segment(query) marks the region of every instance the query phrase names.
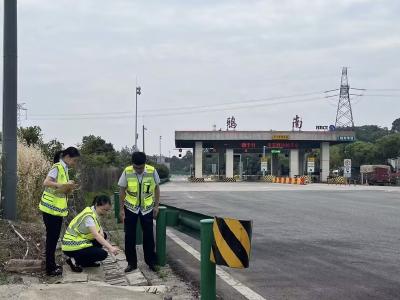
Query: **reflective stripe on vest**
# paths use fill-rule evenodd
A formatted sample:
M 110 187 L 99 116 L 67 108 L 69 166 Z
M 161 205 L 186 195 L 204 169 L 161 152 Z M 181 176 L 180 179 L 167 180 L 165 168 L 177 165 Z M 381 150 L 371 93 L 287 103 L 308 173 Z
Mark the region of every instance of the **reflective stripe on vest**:
M 97 232 L 100 232 L 101 227 L 96 214 L 91 207 L 87 207 L 79 214 L 72 220 L 67 229 L 62 240 L 62 251 L 74 251 L 82 249 L 93 246 L 92 241 L 95 239 L 92 233 L 83 233 L 78 230 L 85 217 L 90 216 L 94 219 Z
M 66 212 L 68 212 L 68 208 L 61 209 L 48 203 L 43 201 L 42 199 L 40 202 L 40 205 L 46 207 L 51 210 L 61 213 Z
M 143 174 L 142 180 L 141 184 L 139 181 L 136 172 L 132 166 L 128 166 L 124 171 L 126 176 L 127 182 L 127 188 L 126 193 L 125 204 L 126 208 L 132 211 L 136 211 L 140 206 L 140 210 L 144 213 L 149 211 L 153 209 L 154 205 L 154 197 L 153 197 L 156 185 L 154 178 L 154 174 L 155 168 L 149 165 L 145 165 L 145 174 Z
M 39 210 L 46 213 L 57 216 L 68 216 L 67 198 L 65 194 L 57 193 L 55 189 L 46 187 L 42 195 L 41 200 L 39 203 Z M 68 183 L 69 179 L 68 173 L 64 168 L 61 162 L 57 162 L 59 163 L 54 164 L 52 168 L 57 168 L 58 170 L 56 182 L 62 184 Z

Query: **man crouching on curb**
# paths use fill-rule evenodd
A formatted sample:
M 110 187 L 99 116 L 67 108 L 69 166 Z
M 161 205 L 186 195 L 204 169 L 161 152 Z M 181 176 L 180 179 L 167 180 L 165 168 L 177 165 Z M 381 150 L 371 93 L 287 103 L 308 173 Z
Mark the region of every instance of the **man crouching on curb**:
M 132 155 L 132 165 L 126 167 L 121 176 L 118 183 L 120 190 L 120 220 L 124 222 L 125 238 L 125 252 L 128 265 L 124 272 L 130 272 L 137 269 L 136 238 L 136 229 L 138 217 L 140 220 L 143 232 L 143 245 L 144 259 L 146 263 L 152 271 L 157 271 L 154 237 L 153 232 L 153 218 L 156 219 L 159 208 L 160 191 L 159 187 L 160 179 L 158 174 L 155 168 L 146 164 L 146 154 L 143 152 L 134 152 Z

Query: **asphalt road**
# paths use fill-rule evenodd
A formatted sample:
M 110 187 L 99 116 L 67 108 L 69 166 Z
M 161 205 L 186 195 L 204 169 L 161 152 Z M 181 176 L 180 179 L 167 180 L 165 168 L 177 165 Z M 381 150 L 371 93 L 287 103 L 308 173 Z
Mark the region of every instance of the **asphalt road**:
M 267 299 L 400 299 L 400 188 L 384 187 L 350 187 L 321 185 L 299 186 L 259 183 L 239 183 L 221 184 L 213 183 L 193 184 L 182 182 L 173 182 L 162 187 L 162 202 L 206 214 L 253 220 L 252 250 L 250 268 L 243 270 L 225 269 L 234 277 Z

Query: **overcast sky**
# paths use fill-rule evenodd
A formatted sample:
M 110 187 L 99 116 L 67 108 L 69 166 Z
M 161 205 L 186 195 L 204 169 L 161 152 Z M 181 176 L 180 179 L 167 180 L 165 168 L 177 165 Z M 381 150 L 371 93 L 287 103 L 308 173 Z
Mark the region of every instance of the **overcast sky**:
M 45 141 L 56 138 L 67 146 L 79 143 L 84 135 L 93 134 L 113 143 L 117 149 L 134 144 L 134 112 L 136 76 L 143 92 L 138 101 L 139 113 L 139 146 L 142 146 L 141 126 L 146 125 L 146 153 L 159 153 L 159 136 L 162 135 L 162 151 L 164 155 L 174 154 L 174 130 L 211 130 L 213 124 L 225 130 L 226 117 L 234 115 L 238 124 L 237 130 L 291 130 L 291 119 L 298 113 L 304 120 L 304 130 L 313 130 L 316 125 L 334 124 L 338 97 L 325 99 L 323 91 L 340 87 L 341 66 L 348 66 L 349 82 L 352 87 L 371 89 L 364 92 L 365 96 L 353 98 L 353 112 L 356 125 L 373 124 L 390 127 L 393 120 L 400 117 L 400 91 L 374 91 L 373 89 L 399 89 L 400 67 L 400 1 L 336 0 L 225 1 L 191 0 L 169 1 L 98 0 L 19 0 L 19 102 L 25 102 L 28 109 L 28 120 L 23 120 L 23 126 L 38 125 L 43 129 Z

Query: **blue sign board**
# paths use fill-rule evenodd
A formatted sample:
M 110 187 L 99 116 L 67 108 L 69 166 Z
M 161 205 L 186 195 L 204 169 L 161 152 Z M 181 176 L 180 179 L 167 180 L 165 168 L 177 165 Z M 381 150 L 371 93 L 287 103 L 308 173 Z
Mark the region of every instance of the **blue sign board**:
M 339 136 L 338 135 L 337 140 L 342 141 L 354 141 L 355 139 L 355 137 L 353 136 Z

